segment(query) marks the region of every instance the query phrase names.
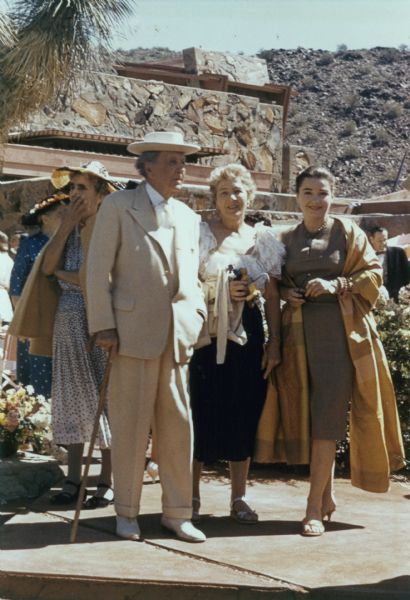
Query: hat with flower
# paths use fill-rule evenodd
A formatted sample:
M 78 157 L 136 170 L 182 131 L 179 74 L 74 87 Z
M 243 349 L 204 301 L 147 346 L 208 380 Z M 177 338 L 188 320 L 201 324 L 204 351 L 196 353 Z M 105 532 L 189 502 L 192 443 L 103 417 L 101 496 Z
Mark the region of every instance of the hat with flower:
M 28 214 L 33 215 L 38 215 L 47 211 L 51 208 L 58 204 L 62 202 L 66 204 L 69 200 L 69 195 L 61 191 L 57 191 L 57 192 L 45 198 L 34 204 L 34 205 L 30 210 Z

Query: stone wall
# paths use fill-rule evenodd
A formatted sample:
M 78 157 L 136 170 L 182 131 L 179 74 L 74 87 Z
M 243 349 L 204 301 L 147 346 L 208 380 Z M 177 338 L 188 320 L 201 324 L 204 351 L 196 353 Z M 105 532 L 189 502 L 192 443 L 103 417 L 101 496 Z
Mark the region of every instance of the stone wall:
M 40 178 L 34 179 L 27 179 L 19 181 L 5 182 L 0 182 L 0 229 L 9 235 L 18 229 L 22 229 L 20 222 L 21 216 L 30 210 L 35 203 L 48 195 L 52 193 L 53 187 L 49 180 Z
M 20 220 L 22 215 L 26 212 L 39 200 L 52 192 L 52 187 L 50 181 L 44 178 L 37 178 L 8 182 L 0 182 L 0 229 L 8 234 L 12 233 L 17 229 L 21 229 Z M 292 222 L 295 218 L 300 219 L 300 211 L 296 202 L 295 194 L 257 192 L 249 208 L 249 215 L 256 213 L 260 216 L 266 214 L 271 220 L 276 221 Z M 379 215 L 373 214 L 351 215 L 356 200 L 336 198 L 333 205 L 333 213 L 352 217 L 366 229 L 378 224 L 388 227 L 390 237 L 410 231 L 410 215 Z M 193 209 L 204 215 L 213 214 L 214 204 L 208 186 L 186 184 L 180 190 L 177 197 Z
M 223 154 L 199 159 L 199 163 L 214 166 L 231 162 L 240 162 L 250 169 L 272 173 L 272 189 L 280 192 L 282 173 L 282 106 L 263 103 L 257 98 L 241 95 L 166 84 L 156 81 L 146 81 L 96 73 L 84 75 L 74 97 L 61 98 L 57 110 L 47 106 L 33 116 L 28 127 L 31 131 L 53 129 L 136 139 L 142 137 L 147 132 L 157 130 L 182 130 L 186 139 Z
M 189 48 L 183 50 L 183 56 L 185 68 L 188 73 L 199 74 L 213 74 L 226 75 L 229 80 L 256 85 L 262 85 L 270 83 L 266 60 L 256 57 L 205 50 L 198 48 Z

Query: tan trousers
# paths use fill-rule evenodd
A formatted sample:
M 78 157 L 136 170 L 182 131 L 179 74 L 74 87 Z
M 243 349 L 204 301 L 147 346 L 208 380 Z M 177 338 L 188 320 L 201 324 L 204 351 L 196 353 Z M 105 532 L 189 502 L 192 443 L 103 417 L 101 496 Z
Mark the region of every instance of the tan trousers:
M 162 507 L 164 516 L 171 518 L 183 518 L 190 519 L 192 514 L 192 461 L 193 443 L 192 424 L 187 385 L 188 365 L 175 364 L 174 357 L 172 336 L 170 336 L 165 351 L 157 360 L 142 360 L 119 355 L 113 360 L 109 388 L 109 412 L 112 437 L 112 458 L 114 485 L 115 509 L 118 515 L 133 518 L 139 513 L 141 495 L 145 464 L 145 453 L 151 425 L 156 442 L 157 457 L 162 488 Z

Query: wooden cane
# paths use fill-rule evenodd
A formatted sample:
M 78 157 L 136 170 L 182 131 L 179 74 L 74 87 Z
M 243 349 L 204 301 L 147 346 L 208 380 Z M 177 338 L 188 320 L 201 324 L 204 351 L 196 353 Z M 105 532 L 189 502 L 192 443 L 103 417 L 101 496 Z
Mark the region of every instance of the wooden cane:
M 102 383 L 101 384 L 99 392 L 99 403 L 97 409 L 94 425 L 90 441 L 86 463 L 82 477 L 81 484 L 77 501 L 75 514 L 70 533 L 70 543 L 75 543 L 78 529 L 81 508 L 84 498 L 85 489 L 95 443 L 99 428 L 100 417 L 104 409 L 106 399 L 106 395 L 111 367 L 111 353 L 110 351 Z

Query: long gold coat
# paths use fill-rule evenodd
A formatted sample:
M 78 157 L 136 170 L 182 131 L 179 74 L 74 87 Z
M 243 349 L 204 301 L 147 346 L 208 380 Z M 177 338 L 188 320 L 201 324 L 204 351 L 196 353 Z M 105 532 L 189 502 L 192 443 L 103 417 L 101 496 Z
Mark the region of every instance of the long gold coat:
M 382 269 L 363 231 L 349 219 L 339 219 L 346 236 L 347 256 L 343 274 L 353 280 L 353 292 L 338 296 L 350 353 L 355 372 L 350 418 L 350 459 L 352 484 L 367 491 L 384 492 L 388 490 L 390 472 L 404 467 L 404 452 L 394 390 L 385 354 L 378 335 L 372 311 L 382 280 Z M 282 362 L 276 370 L 268 389 L 267 398 L 258 431 L 255 458 L 259 462 L 287 462 L 291 464 L 307 464 L 310 460 L 310 434 L 308 373 L 304 340 L 302 309 L 286 306 L 282 316 Z M 286 286 L 292 282 L 284 281 Z

